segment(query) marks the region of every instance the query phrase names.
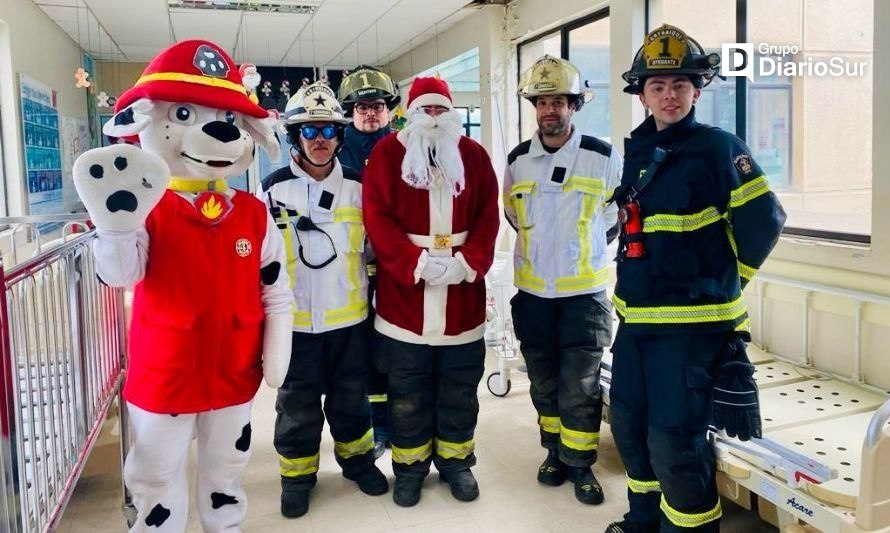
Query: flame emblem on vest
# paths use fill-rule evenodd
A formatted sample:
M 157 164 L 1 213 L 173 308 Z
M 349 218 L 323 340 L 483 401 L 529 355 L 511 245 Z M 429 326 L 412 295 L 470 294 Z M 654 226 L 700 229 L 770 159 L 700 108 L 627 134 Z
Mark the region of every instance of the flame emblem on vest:
M 235 243 L 235 250 L 236 254 L 240 257 L 246 257 L 250 255 L 252 251 L 252 245 L 250 241 L 246 238 L 239 238 Z

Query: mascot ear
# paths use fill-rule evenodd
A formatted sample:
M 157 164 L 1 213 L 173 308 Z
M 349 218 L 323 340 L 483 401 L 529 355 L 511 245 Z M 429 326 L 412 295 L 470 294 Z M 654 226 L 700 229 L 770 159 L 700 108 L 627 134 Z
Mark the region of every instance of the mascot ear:
M 249 116 L 245 116 L 243 125 L 253 138 L 257 144 L 261 145 L 267 152 L 271 160 L 277 160 L 280 154 L 280 146 L 278 138 L 275 133 L 276 118 L 270 117 L 261 119 Z
M 154 104 L 151 100 L 145 99 L 139 99 L 114 115 L 111 119 L 106 122 L 102 130 L 105 135 L 118 138 L 137 136 L 141 131 L 147 127 L 151 120 L 150 112 L 154 108 Z

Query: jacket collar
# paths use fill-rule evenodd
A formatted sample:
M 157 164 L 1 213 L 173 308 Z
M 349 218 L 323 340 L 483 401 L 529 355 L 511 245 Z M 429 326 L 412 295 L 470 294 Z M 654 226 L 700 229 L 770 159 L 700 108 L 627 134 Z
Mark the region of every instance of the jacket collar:
M 575 153 L 580 143 L 582 135 L 577 127 L 572 125 L 572 134 L 565 144 L 552 154 L 546 150 L 541 139 L 540 130 L 536 130 L 532 137 L 529 152 L 529 157 L 539 157 L 556 154 L 563 151 Z
M 635 140 L 646 140 L 654 142 L 657 144 L 664 140 L 681 138 L 697 128 L 699 125 L 695 118 L 695 106 L 693 106 L 688 114 L 680 121 L 660 131 L 657 130 L 653 114 L 648 117 L 635 129 L 631 133 L 631 138 Z

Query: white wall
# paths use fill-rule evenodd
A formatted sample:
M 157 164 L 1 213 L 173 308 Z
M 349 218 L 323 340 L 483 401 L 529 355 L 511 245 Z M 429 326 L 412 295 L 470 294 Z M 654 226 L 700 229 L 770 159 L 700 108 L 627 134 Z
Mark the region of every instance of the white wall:
M 11 68 L 5 58 L 0 57 L 0 108 L 2 112 L 2 128 L 6 199 L 6 213 L 10 216 L 27 215 L 28 204 L 27 191 L 24 179 L 24 164 L 22 152 L 22 132 L 20 123 L 19 74 L 24 73 L 58 91 L 58 107 L 60 116 L 87 118 L 86 106 L 87 90 L 74 88 L 74 71 L 83 64 L 80 48 L 47 16 L 30 0 L 1 0 L 0 5 L 0 54 L 10 54 Z M 71 183 L 65 183 L 63 187 L 71 187 Z

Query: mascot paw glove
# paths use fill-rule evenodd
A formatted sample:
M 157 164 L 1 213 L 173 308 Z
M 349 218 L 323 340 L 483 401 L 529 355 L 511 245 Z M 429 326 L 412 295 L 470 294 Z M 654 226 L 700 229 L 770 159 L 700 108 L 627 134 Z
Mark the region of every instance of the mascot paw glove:
M 292 316 L 288 314 L 266 315 L 263 344 L 263 372 L 265 380 L 268 386 L 276 389 L 282 386 L 287 374 L 291 356 L 292 342 Z
M 170 172 L 164 160 L 133 145 L 118 144 L 111 146 L 89 150 L 78 157 L 73 166 L 73 179 L 76 190 L 96 227 L 101 230 L 117 232 L 130 232 L 144 226 L 148 214 L 160 200 L 167 188 Z

